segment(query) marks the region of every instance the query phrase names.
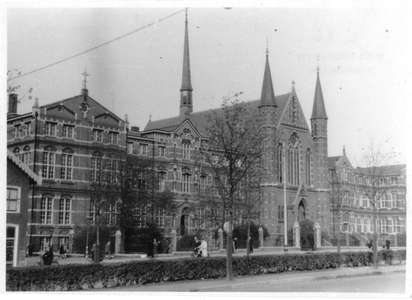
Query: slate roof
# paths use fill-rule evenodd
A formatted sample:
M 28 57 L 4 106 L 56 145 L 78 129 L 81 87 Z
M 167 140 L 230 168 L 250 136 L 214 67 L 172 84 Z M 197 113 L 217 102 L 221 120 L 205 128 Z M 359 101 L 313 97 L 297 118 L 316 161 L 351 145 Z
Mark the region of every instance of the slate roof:
M 214 111 L 219 115 L 223 112 L 221 108 L 214 109 L 203 111 L 191 113 L 188 117 L 193 124 L 202 135 L 206 135 L 206 131 L 207 121 L 206 116 L 210 114 Z M 153 129 L 161 129 L 167 131 L 173 131 L 181 123 L 179 120 L 179 116 L 175 117 L 153 121 L 149 121 L 146 126 L 145 131 Z M 289 98 L 290 94 L 283 94 L 285 95 L 276 96 L 276 102 L 278 107 L 276 112 L 277 116 L 277 121 L 279 121 L 279 117 L 285 108 L 287 102 Z M 257 111 L 260 103 L 260 99 L 245 102 L 252 111 Z
M 399 164 L 397 165 L 377 166 L 377 170 L 374 173 L 378 175 L 393 175 L 401 173 L 406 167 L 406 164 Z M 356 171 L 368 174 L 372 174 L 369 170 L 372 168 L 370 167 L 358 167 Z
M 335 169 L 336 165 L 336 162 L 340 160 L 342 156 L 335 156 L 331 157 L 328 157 L 328 169 Z

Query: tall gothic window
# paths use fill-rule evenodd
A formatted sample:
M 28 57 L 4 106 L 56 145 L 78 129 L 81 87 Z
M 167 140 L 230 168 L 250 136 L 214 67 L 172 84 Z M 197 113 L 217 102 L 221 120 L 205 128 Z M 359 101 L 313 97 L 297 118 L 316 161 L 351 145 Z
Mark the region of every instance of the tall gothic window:
M 182 192 L 185 193 L 189 193 L 190 191 L 190 187 L 191 175 L 186 173 L 187 174 L 182 174 Z
M 62 197 L 61 199 L 60 197 L 59 210 L 59 224 L 70 224 L 70 219 L 71 203 L 71 199 L 68 197 Z
M 183 150 L 183 159 L 188 159 L 189 161 L 190 157 L 190 143 L 184 143 L 182 144 Z
M 41 200 L 41 210 L 40 212 L 41 224 L 51 224 L 52 222 L 52 205 L 53 197 L 51 196 L 43 196 Z
M 22 159 L 25 164 L 29 165 L 31 163 L 31 159 L 30 146 L 25 146 L 23 150 L 24 151 L 22 155 Z
M 283 162 L 283 148 L 282 144 L 279 143 L 277 149 L 276 161 L 277 167 L 277 172 L 279 184 L 284 182 L 283 173 L 284 172 L 283 167 L 284 169 Z
M 299 170 L 300 166 L 299 157 L 299 144 L 297 138 L 295 134 L 291 136 L 289 148 L 288 151 L 288 183 L 291 185 L 299 185 Z
M 312 168 L 311 170 L 312 162 L 312 157 L 310 149 L 307 149 L 306 154 L 306 169 L 305 167 L 306 173 L 306 185 L 308 186 L 312 186 L 311 174 Z

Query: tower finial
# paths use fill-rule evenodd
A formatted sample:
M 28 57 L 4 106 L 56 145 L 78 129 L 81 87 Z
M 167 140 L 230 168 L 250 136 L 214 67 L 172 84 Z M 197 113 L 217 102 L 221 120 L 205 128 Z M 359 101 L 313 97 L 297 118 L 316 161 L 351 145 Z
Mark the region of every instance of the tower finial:
M 84 73 L 80 74 L 84 76 L 83 85 L 83 89 L 87 89 L 86 84 L 88 82 L 86 78 L 90 75 L 86 72 L 86 68 L 84 71 Z
M 318 54 L 317 61 L 317 72 L 318 74 L 320 69 L 319 66 L 319 56 Z
M 267 43 L 266 48 L 266 56 L 267 58 L 269 53 L 268 44 L 268 37 L 267 35 L 266 45 Z
M 188 20 L 188 8 L 186 8 L 185 11 L 185 23 L 188 23 L 187 18 Z

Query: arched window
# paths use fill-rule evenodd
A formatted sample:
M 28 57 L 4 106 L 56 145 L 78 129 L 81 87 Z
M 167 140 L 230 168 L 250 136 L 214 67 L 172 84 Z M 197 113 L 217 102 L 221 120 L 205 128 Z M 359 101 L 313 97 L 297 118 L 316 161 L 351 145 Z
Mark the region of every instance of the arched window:
M 166 172 L 162 170 L 158 172 L 158 189 L 159 191 L 163 191 L 165 190 L 166 176 Z
M 385 218 L 382 218 L 381 223 L 382 229 L 382 233 L 388 233 L 388 220 L 385 216 Z
M 277 147 L 276 163 L 277 165 L 277 175 L 279 183 L 283 183 L 284 180 L 283 175 L 284 170 L 282 169 L 284 168 L 283 163 L 283 147 L 281 143 L 279 143 Z
M 306 175 L 306 185 L 308 186 L 312 186 L 311 174 L 312 172 L 312 154 L 310 149 L 308 148 L 306 152 L 306 158 L 305 163 L 306 161 L 306 169 L 305 167 Z
M 299 185 L 299 169 L 300 165 L 299 156 L 299 145 L 298 141 L 297 136 L 296 134 L 293 134 L 290 139 L 290 142 L 288 152 L 288 180 L 289 184 L 294 185 Z
M 69 149 L 64 149 L 62 153 L 61 162 L 61 179 L 66 180 L 72 180 L 73 158 L 73 150 Z
M 56 149 L 53 149 L 55 148 L 49 146 L 44 149 L 43 156 L 43 175 L 42 173 L 43 178 L 54 178 L 55 174 L 55 155 Z
M 28 146 L 28 145 L 24 147 L 23 152 L 24 150 L 23 155 L 23 159 L 22 159 L 25 164 L 29 165 L 31 163 L 31 159 L 30 146 Z
M 117 156 L 113 154 L 112 153 L 109 157 L 108 162 L 108 174 L 107 178 L 109 182 L 117 183 L 118 181 L 118 171 L 119 173 L 118 167 L 119 161 Z
M 100 180 L 102 165 L 102 157 L 101 153 L 97 152 L 96 152 L 92 155 L 91 162 L 91 180 L 92 182 L 96 182 Z
M 192 174 L 187 173 L 183 173 L 182 176 L 182 192 L 185 193 L 189 193 L 190 191 L 191 175 Z
M 189 160 L 190 158 L 190 144 L 189 142 L 185 142 L 182 144 L 183 150 L 183 159 L 185 159 Z

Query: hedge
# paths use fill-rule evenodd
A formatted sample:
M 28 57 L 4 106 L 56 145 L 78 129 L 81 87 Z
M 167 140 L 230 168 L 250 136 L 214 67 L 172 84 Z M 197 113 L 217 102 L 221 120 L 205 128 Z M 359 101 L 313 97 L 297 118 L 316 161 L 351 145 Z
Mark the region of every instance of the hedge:
M 171 260 L 151 260 L 104 264 L 78 264 L 55 266 L 43 266 L 23 268 L 12 268 L 6 270 L 6 291 L 68 291 L 119 286 L 183 280 L 196 280 L 214 278 L 222 278 L 226 276 L 226 257 L 212 257 L 210 258 L 190 258 Z M 339 253 L 333 252 L 298 254 L 266 255 L 233 257 L 233 276 L 279 273 L 287 271 L 300 271 L 319 270 L 344 266 L 354 267 L 373 265 L 373 256 L 371 250 L 361 252 L 345 252 Z M 377 257 L 380 263 L 392 264 L 393 259 L 404 261 L 406 257 L 406 250 L 395 251 L 391 250 L 380 250 Z

